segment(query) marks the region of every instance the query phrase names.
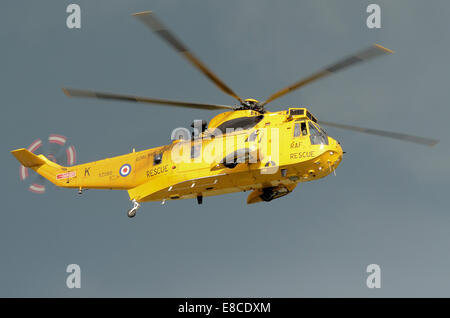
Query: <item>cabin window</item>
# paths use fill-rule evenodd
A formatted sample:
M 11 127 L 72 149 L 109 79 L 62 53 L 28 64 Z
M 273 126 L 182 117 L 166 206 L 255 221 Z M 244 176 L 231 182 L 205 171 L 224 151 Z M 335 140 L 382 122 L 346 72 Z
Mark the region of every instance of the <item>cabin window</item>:
M 243 117 L 232 119 L 223 123 L 219 125 L 216 129 L 220 130 L 223 135 L 227 132 L 227 129 L 231 129 L 235 130 L 240 129 L 246 130 L 252 128 L 262 120 L 264 116 L 262 115 L 258 115 L 260 116 Z
M 160 164 L 162 161 L 162 159 L 163 153 L 157 153 L 156 155 L 155 153 L 153 160 L 153 164 L 156 165 Z

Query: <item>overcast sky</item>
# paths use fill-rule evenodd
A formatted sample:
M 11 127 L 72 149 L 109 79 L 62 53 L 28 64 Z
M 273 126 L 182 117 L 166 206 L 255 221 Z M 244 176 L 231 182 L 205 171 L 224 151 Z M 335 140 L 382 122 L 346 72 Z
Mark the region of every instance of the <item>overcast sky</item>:
M 77 297 L 231 297 L 333 297 L 450 296 L 449 127 L 450 36 L 449 31 L 450 2 L 446 1 L 380 1 L 382 29 L 366 28 L 366 6 L 375 1 L 271 1 L 263 0 L 195 1 L 73 0 L 81 6 L 82 24 L 80 31 L 66 28 L 66 6 L 73 1 L 39 1 L 7 0 L 0 3 L 0 43 L 1 141 L 0 163 L 3 168 L 0 225 L 0 296 Z M 28 181 L 19 180 L 19 164 L 9 152 L 55 132 L 68 137 L 68 143 L 76 146 L 79 164 L 168 143 L 173 127 L 188 127 L 193 119 L 209 119 L 219 112 L 66 98 L 60 89 L 65 86 L 192 101 L 226 104 L 234 103 L 130 14 L 152 9 L 179 37 L 239 95 L 263 100 L 275 91 L 351 53 L 377 43 L 394 50 L 395 54 L 370 61 L 307 86 L 270 104 L 271 111 L 305 104 L 319 119 L 413 134 L 442 140 L 433 148 L 329 128 L 329 134 L 340 141 L 346 153 L 336 175 L 317 181 L 300 184 L 292 194 L 274 201 L 246 206 L 247 192 L 209 198 L 200 206 L 193 200 L 144 203 L 133 220 L 125 216 L 130 204 L 127 192 L 91 190 L 79 196 L 75 189 L 60 189 L 47 184 L 48 191 L 41 196 L 27 191 Z M 366 266 L 373 263 L 381 266 L 382 288 L 374 290 L 366 288 Z M 81 289 L 66 288 L 66 265 L 74 263 L 81 265 Z

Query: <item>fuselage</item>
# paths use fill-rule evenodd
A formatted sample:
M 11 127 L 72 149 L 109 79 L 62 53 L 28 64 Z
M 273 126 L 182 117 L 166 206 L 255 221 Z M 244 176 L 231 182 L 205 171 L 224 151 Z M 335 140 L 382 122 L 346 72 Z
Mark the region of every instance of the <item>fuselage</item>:
M 285 189 L 290 193 L 299 182 L 311 181 L 322 178 L 333 172 L 341 162 L 343 153 L 340 144 L 334 139 L 328 136 L 322 128 L 318 126 L 314 117 L 305 108 L 291 109 L 285 111 L 260 113 L 250 110 L 243 110 L 221 113 L 212 119 L 207 129 L 194 138 L 177 139 L 168 145 L 131 153 L 71 167 L 61 167 L 65 171 L 55 171 L 45 167 L 34 169 L 58 186 L 83 189 L 113 189 L 128 190 L 130 198 L 140 202 L 149 201 L 182 199 L 217 195 L 234 192 L 255 190 L 260 192 L 264 189 Z

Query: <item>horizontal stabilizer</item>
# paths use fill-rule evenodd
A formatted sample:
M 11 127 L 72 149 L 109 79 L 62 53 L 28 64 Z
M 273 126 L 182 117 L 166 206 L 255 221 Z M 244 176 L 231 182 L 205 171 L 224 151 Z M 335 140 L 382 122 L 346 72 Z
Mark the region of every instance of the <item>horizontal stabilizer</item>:
M 22 149 L 18 149 L 11 151 L 11 152 L 16 159 L 24 166 L 28 168 L 39 166 L 40 166 L 46 163 L 43 159 L 24 148 L 20 148 Z

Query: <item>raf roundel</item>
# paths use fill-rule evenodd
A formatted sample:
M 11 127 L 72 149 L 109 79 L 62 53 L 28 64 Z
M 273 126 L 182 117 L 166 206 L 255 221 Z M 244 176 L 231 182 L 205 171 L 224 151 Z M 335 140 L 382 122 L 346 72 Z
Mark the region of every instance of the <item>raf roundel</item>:
M 131 166 L 129 164 L 125 164 L 120 168 L 120 172 L 119 170 L 121 176 L 124 177 L 128 176 L 130 174 L 131 170 Z

